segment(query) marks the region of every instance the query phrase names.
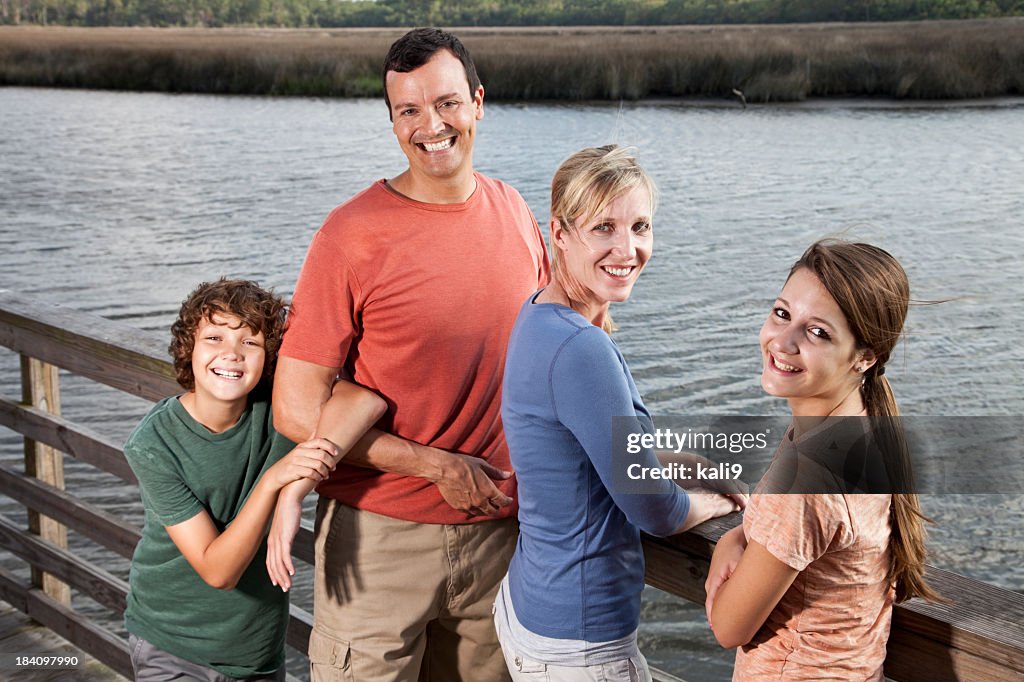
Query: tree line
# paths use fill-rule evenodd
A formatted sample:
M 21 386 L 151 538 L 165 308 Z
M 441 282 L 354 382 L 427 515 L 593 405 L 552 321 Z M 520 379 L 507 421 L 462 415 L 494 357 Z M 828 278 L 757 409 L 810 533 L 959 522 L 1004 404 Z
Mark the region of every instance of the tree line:
M 1024 15 L 1024 0 L 0 0 L 0 24 L 21 24 L 89 26 L 183 26 L 192 27 L 255 26 L 280 27 L 398 27 L 427 25 L 458 26 L 624 25 L 647 25 L 878 21 L 999 17 Z

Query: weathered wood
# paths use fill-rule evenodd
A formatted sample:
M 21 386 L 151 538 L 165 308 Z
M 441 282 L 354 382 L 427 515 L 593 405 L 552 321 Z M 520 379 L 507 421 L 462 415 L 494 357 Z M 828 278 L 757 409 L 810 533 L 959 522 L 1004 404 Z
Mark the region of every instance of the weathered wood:
M 45 363 L 23 354 L 20 359 L 21 367 L 22 400 L 24 405 L 33 407 L 44 413 L 60 415 L 59 381 L 57 367 Z M 48 445 L 25 437 L 24 444 L 24 461 L 26 474 L 60 489 L 64 487 L 63 454 Z M 66 528 L 57 521 L 30 508 L 28 512 L 28 525 L 31 532 L 59 547 L 67 547 Z M 67 585 L 33 565 L 31 570 L 33 584 L 61 603 L 70 605 L 70 591 Z
M 167 356 L 166 339 L 120 322 L 34 300 L 30 301 L 8 290 L 0 290 L 0 344 L 16 351 L 146 399 L 155 400 L 180 392 Z
M 655 587 L 702 605 L 705 598 L 704 584 L 709 568 L 710 558 L 719 537 L 740 522 L 741 517 L 738 513 L 726 517 L 712 520 L 698 526 L 686 533 L 663 538 L 644 535 L 642 539 L 646 568 L 645 581 Z
M 295 538 L 292 551 L 293 557 L 297 558 L 309 564 L 314 564 L 315 557 L 314 538 L 313 530 L 303 525 L 300 528 Z
M 7 518 L 0 514 L 0 545 L 30 563 L 58 577 L 83 593 L 116 613 L 123 613 L 128 587 L 126 582 L 62 549 L 51 546 L 29 533 L 21 530 Z
M 125 558 L 131 558 L 141 535 L 140 529 L 120 520 L 115 516 L 58 489 L 0 466 L 0 492 L 20 502 L 27 507 L 35 508 Z
M 52 446 L 80 460 L 114 475 L 130 483 L 137 483 L 137 479 L 127 462 L 119 446 L 88 428 L 76 424 L 58 416 L 50 415 L 38 409 L 25 406 L 0 398 L 0 424 L 38 442 Z
M 657 588 L 696 603 L 703 603 L 705 597 L 704 586 L 709 567 L 709 561 L 680 551 L 668 545 L 653 541 L 646 541 L 643 546 L 646 567 L 645 582 Z
M 947 571 L 929 566 L 926 576 L 931 586 L 953 603 L 947 604 L 932 604 L 919 599 L 897 606 L 894 611 L 893 628 L 942 642 L 955 649 L 979 656 L 1019 672 L 1017 679 L 1024 679 L 1024 594 L 1006 590 Z
M 911 680 L 927 680 L 931 682 L 956 682 L 960 680 L 983 680 L 987 682 L 1018 682 L 1022 679 L 1021 672 L 955 648 L 951 648 L 937 641 L 894 626 L 887 644 L 887 654 L 884 671 L 887 678 L 898 681 Z
M 90 621 L 87 617 L 51 599 L 40 590 L 30 590 L 26 596 L 28 607 L 28 615 L 82 649 L 122 675 L 131 678 L 133 674 L 128 646 L 126 641 Z
M 886 675 L 897 682 L 915 682 L 919 680 L 1024 680 L 1024 595 L 993 586 L 933 567 L 928 567 L 928 581 L 952 604 L 933 604 L 917 600 L 895 606 L 889 652 L 886 661 Z M 674 594 L 702 604 L 705 597 L 703 585 L 708 569 L 708 560 L 717 540 L 741 519 L 737 514 L 703 524 L 687 533 L 666 538 L 643 537 L 648 583 Z
M 77 667 L 58 671 L 18 671 L 16 675 L 10 668 L 5 668 L 0 674 L 2 679 L 48 682 L 59 680 L 89 680 L 95 682 L 127 682 L 128 678 L 109 668 L 86 652 L 60 636 L 51 628 L 32 620 L 28 614 L 29 602 L 35 600 L 33 593 L 46 596 L 27 582 L 0 569 L 0 594 L 18 593 L 17 603 L 0 604 L 0 651 L 6 652 L 9 665 L 11 653 L 62 656 L 78 656 L 79 660 Z M 2 672 L 9 672 L 7 677 L 2 677 Z M 32 604 L 38 614 L 39 606 Z
M 32 620 L 27 613 L 0 601 L 0 651 L 6 651 L 1 657 L 5 658 L 2 664 L 7 675 L 0 674 L 1 679 L 22 682 L 61 682 L 67 680 L 87 680 L 91 682 L 129 682 L 128 678 L 105 666 L 88 653 L 46 627 Z M 12 670 L 13 655 L 30 653 L 54 656 L 78 656 L 78 662 L 74 668 L 48 671 Z
M 0 598 L 23 613 L 27 613 L 28 608 L 26 596 L 27 592 L 31 589 L 35 589 L 32 585 L 16 577 L 3 569 L 0 569 Z
M 287 644 L 293 648 L 305 654 L 308 650 L 308 643 L 313 624 L 313 615 L 294 604 L 290 604 L 290 612 L 289 625 L 286 638 Z

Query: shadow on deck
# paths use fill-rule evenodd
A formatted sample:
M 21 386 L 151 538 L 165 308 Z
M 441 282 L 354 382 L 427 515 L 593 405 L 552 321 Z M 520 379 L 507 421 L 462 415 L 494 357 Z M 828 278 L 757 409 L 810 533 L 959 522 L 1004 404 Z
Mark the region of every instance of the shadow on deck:
M 35 622 L 28 616 L 0 600 L 0 679 L 16 679 L 20 682 L 56 682 L 89 680 L 93 682 L 127 682 L 128 678 L 119 674 L 72 644 L 52 630 Z M 33 669 L 16 665 L 16 656 L 37 656 L 78 657 L 78 667 L 63 669 Z

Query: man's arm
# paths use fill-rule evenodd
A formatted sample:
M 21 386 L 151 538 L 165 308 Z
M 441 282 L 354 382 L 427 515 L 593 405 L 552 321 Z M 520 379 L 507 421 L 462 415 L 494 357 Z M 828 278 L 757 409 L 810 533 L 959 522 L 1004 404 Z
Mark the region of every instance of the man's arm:
M 349 464 L 427 480 L 437 485 L 442 496 L 453 508 L 479 515 L 496 515 L 501 508 L 511 504 L 512 500 L 495 486 L 492 479 L 508 479 L 512 472 L 502 471 L 478 458 L 449 452 L 413 442 L 378 429 L 371 429 L 352 448 L 344 460 Z M 278 359 L 274 382 L 273 404 L 275 428 L 293 441 L 305 439 L 316 430 L 325 404 L 330 397 L 339 369 L 281 355 Z
M 344 457 L 361 437 L 386 411 L 387 405 L 379 396 L 363 387 L 346 382 L 337 382 L 334 386 L 330 400 L 323 406 L 316 435 L 336 445 L 340 456 Z M 302 511 L 302 502 L 306 495 L 313 490 L 318 481 L 311 479 L 302 479 L 285 486 L 279 494 L 271 528 L 267 542 L 266 564 L 273 584 L 280 586 L 283 591 L 288 591 L 294 571 L 294 565 L 291 559 L 292 544 L 299 529 Z

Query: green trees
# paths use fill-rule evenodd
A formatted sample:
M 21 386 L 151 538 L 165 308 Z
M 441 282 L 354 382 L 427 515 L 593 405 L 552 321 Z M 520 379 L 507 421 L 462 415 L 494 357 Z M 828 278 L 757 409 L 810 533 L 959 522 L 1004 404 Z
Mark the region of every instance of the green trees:
M 954 19 L 1024 15 L 1024 0 L 0 0 L 0 24 L 61 24 L 72 25 L 211 26 L 248 25 L 302 27 L 396 26 L 436 25 L 453 26 L 616 25 L 656 25 L 726 23 L 772 23 L 838 21 L 874 21 L 932 19 Z

